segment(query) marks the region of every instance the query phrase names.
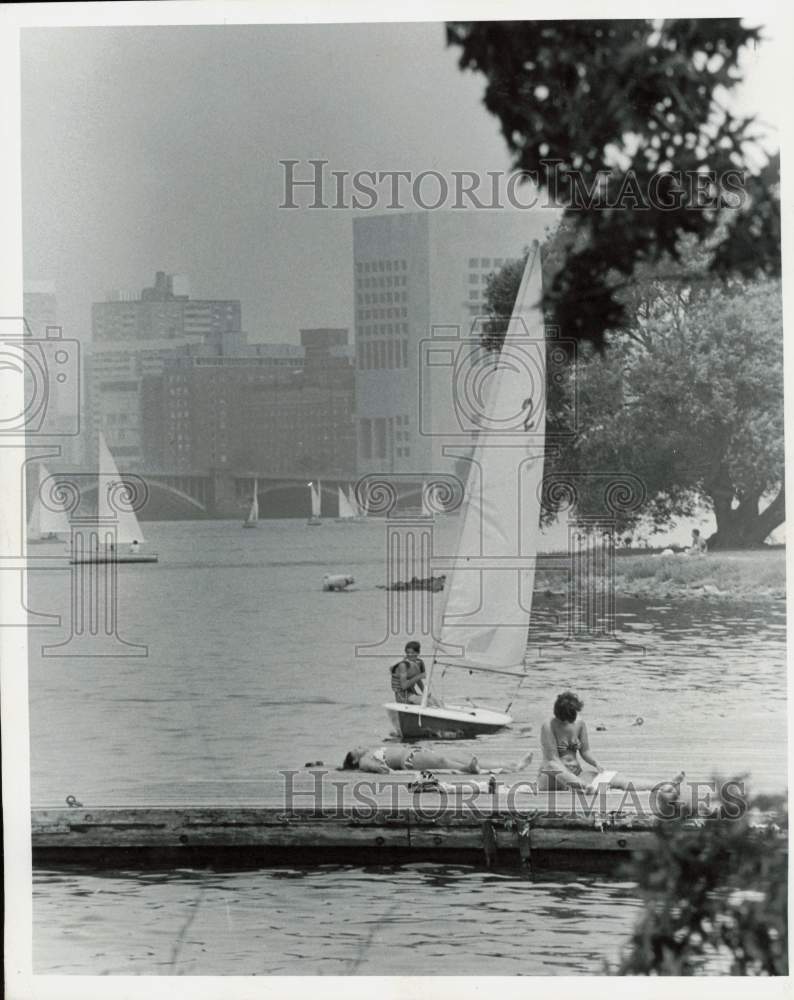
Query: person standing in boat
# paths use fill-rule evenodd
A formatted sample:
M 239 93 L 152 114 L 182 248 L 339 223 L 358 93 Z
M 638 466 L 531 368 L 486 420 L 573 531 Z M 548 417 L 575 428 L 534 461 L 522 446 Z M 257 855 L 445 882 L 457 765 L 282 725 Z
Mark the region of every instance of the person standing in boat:
M 395 701 L 399 703 L 410 704 L 421 704 L 426 680 L 426 673 L 424 661 L 420 658 L 421 646 L 418 641 L 409 641 L 405 646 L 405 658 L 391 668 L 391 685 Z M 438 705 L 435 700 L 428 698 L 427 704 Z
M 541 727 L 541 745 L 543 757 L 538 774 L 538 791 L 554 791 L 572 788 L 579 789 L 592 789 L 597 783 L 598 775 L 605 770 L 594 757 L 591 751 L 586 723 L 578 717 L 584 703 L 572 691 L 565 691 L 558 696 L 554 704 L 552 718 Z M 607 783 L 609 787 L 620 789 L 630 787 L 638 791 L 656 789 L 663 783 L 658 781 L 632 781 L 615 772 Z M 674 798 L 677 794 L 686 774 L 682 771 L 670 783 L 669 795 Z M 583 770 L 580 758 L 593 769 L 588 772 Z

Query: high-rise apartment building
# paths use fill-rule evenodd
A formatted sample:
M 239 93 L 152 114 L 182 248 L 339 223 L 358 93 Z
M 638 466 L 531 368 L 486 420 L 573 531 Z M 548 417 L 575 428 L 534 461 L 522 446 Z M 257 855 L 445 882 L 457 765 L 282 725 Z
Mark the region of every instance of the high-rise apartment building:
M 172 276 L 157 271 L 154 286 L 143 289 L 139 298 L 108 301 L 92 304 L 92 341 L 86 368 L 88 429 L 87 446 L 87 465 L 97 453 L 97 437 L 101 431 L 123 470 L 144 469 L 143 417 L 147 402 L 142 391 L 144 380 L 162 373 L 167 362 L 184 354 L 219 356 L 242 353 L 246 338 L 241 329 L 241 306 L 238 300 L 192 300 L 186 295 L 174 294 Z
M 486 279 L 543 235 L 542 228 L 548 221 L 543 214 L 514 211 L 431 211 L 360 217 L 353 222 L 355 302 L 358 473 L 393 472 L 425 474 L 449 470 L 449 463 L 440 461 L 440 431 L 449 424 L 455 371 L 466 362 L 466 350 L 456 346 L 477 334 L 477 321 L 483 319 Z M 432 336 L 439 341 L 429 365 L 428 340 Z

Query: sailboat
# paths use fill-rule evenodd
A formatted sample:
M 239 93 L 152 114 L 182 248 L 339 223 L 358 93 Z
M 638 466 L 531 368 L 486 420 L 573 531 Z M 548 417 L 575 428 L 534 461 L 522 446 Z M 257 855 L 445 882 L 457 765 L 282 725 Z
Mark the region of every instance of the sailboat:
M 338 486 L 338 493 L 339 515 L 337 519 L 337 523 L 352 524 L 361 523 L 365 518 L 354 497 L 352 491 L 352 487 L 349 486 L 345 492 Z
M 310 489 L 311 501 L 311 516 L 307 522 L 308 526 L 317 526 L 321 524 L 321 485 L 318 481 L 317 485 L 310 481 L 308 485 Z
M 255 478 L 253 495 L 249 511 L 247 517 L 243 523 L 243 528 L 254 528 L 258 527 L 259 512 L 258 499 L 258 480 Z
M 111 484 L 122 481 L 114 460 L 101 433 L 99 439 L 99 472 L 98 505 L 99 529 L 101 533 L 104 518 L 110 523 L 115 519 L 116 533 L 115 547 L 98 543 L 92 551 L 73 550 L 70 560 L 71 564 L 80 563 L 104 563 L 108 562 L 129 563 L 158 563 L 157 553 L 144 553 L 140 547 L 145 541 L 138 519 L 134 511 L 119 509 L 110 504 L 109 492 Z
M 393 728 L 402 738 L 449 737 L 465 738 L 495 732 L 512 723 L 508 713 L 474 706 L 436 705 L 430 699 L 434 670 L 452 668 L 526 678 L 525 657 L 538 537 L 545 428 L 545 353 L 543 316 L 539 305 L 542 292 L 540 250 L 536 247 L 526 266 L 503 349 L 486 380 L 490 385 L 480 426 L 505 428 L 505 416 L 526 413 L 521 426 L 527 434 L 480 433 L 476 440 L 463 505 L 456 556 L 447 579 L 445 609 L 420 704 L 390 702 L 384 706 Z M 514 361 L 532 350 L 531 372 Z
M 40 462 L 39 466 L 38 485 L 27 527 L 27 544 L 35 544 L 49 541 L 58 540 L 59 535 L 69 535 L 70 531 L 69 520 L 64 510 L 53 510 L 42 503 L 41 496 L 43 485 L 49 477 L 48 469 Z

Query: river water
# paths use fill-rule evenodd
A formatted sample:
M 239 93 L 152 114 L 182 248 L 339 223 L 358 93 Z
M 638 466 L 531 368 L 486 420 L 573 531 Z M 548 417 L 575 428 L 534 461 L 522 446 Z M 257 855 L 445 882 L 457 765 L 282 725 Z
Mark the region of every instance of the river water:
M 45 657 L 40 647 L 65 641 L 70 632 L 69 571 L 30 573 L 29 604 L 34 612 L 62 615 L 62 625 L 31 630 L 30 679 L 31 776 L 34 805 L 62 803 L 68 793 L 92 805 L 150 800 L 199 801 L 209 788 L 250 789 L 274 771 L 318 760 L 335 765 L 353 744 L 378 744 L 390 736 L 382 704 L 388 696 L 387 659 L 354 655 L 356 646 L 379 643 L 386 635 L 383 522 L 308 528 L 303 521 L 277 521 L 248 532 L 231 522 L 169 522 L 144 526 L 161 563 L 119 567 L 119 634 L 126 642 L 148 646 L 146 657 Z M 545 873 L 534 878 L 451 865 L 413 864 L 399 867 L 325 866 L 308 870 L 283 867 L 254 872 L 35 871 L 34 876 L 34 960 L 37 973 L 116 974 L 596 974 L 615 961 L 642 908 L 630 884 L 615 877 Z M 441 693 L 503 708 L 512 701 L 513 728 L 475 743 L 481 756 L 511 759 L 532 748 L 557 692 L 571 687 L 583 697 L 594 749 L 603 764 L 638 778 L 661 779 L 684 767 L 691 780 L 748 773 L 753 791 L 780 791 L 786 787 L 785 612 L 783 602 L 749 605 L 618 602 L 614 635 L 568 638 L 561 598 L 539 596 L 530 637 L 531 676 L 517 691 L 514 679 L 448 672 Z M 326 572 L 351 572 L 357 585 L 351 593 L 324 594 L 319 583 Z

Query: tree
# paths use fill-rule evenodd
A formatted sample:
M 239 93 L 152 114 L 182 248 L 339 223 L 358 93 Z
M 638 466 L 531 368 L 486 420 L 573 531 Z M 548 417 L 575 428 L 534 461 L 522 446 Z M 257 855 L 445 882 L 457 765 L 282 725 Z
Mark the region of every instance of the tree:
M 619 531 L 646 515 L 660 528 L 675 517 L 691 515 L 704 505 L 714 511 L 718 530 L 709 540 L 709 548 L 739 548 L 759 545 L 785 518 L 784 465 L 782 301 L 779 281 L 772 279 L 717 281 L 710 274 L 711 252 L 689 239 L 678 248 L 687 265 L 676 265 L 672 257 L 638 269 L 636 282 L 622 293 L 627 319 L 625 329 L 609 336 L 607 354 L 582 349 L 566 380 L 548 387 L 548 435 L 557 447 L 548 453 L 546 475 L 549 480 L 576 478 L 576 507 L 579 514 L 604 513 L 604 477 L 636 476 L 641 480 L 645 496 L 642 505 L 618 514 Z M 497 349 L 504 315 L 509 315 L 519 287 L 521 264 L 510 264 L 490 279 L 485 298 L 494 320 L 488 327 L 488 345 Z M 546 265 L 553 267 L 563 237 L 551 241 Z M 572 425 L 575 433 L 560 437 Z
M 787 850 L 778 825 L 787 827 L 786 799 L 782 796 L 773 802 L 755 801 L 759 809 L 774 805 L 777 822 L 760 828 L 751 827 L 748 812 L 741 817 L 708 819 L 695 824 L 683 817 L 657 825 L 655 849 L 643 852 L 631 861 L 627 876 L 636 882 L 646 902 L 644 914 L 633 933 L 618 971 L 623 975 L 689 975 L 708 972 L 707 962 L 730 965 L 723 970 L 731 975 L 788 975 L 787 921 Z
M 723 228 L 709 266 L 714 276 L 780 275 L 779 158 L 768 159 L 760 148 L 755 120 L 734 116 L 721 101 L 742 78 L 738 69 L 741 50 L 761 42 L 761 29 L 743 27 L 738 19 L 710 19 L 483 22 L 452 22 L 447 25 L 447 43 L 461 48 L 460 67 L 483 73 L 487 81 L 484 104 L 498 119 L 516 166 L 556 203 L 565 206 L 565 217 L 575 235 L 564 251 L 564 263 L 547 286 L 543 298 L 553 321 L 568 339 L 604 345 L 606 332 L 626 325 L 626 308 L 619 293 L 641 263 L 667 256 L 679 262 L 680 235 L 689 233 L 702 243 Z

